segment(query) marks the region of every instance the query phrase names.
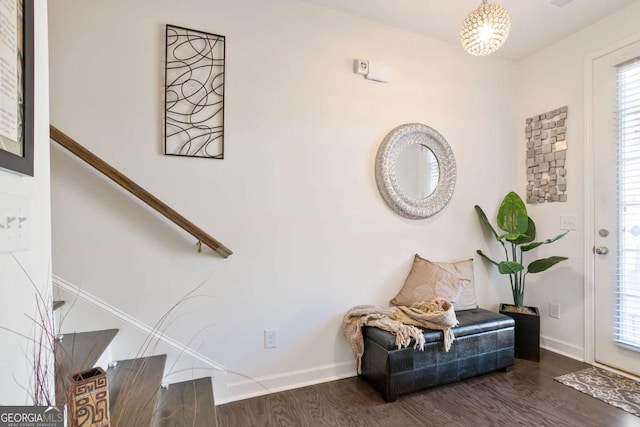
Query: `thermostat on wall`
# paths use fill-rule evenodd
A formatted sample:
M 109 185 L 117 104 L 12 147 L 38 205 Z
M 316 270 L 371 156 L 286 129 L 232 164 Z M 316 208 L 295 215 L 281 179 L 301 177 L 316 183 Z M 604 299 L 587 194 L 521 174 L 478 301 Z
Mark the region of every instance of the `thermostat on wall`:
M 366 59 L 354 59 L 354 72 L 357 74 L 363 75 L 366 79 L 384 83 L 392 82 L 392 70 L 390 66 L 370 61 Z

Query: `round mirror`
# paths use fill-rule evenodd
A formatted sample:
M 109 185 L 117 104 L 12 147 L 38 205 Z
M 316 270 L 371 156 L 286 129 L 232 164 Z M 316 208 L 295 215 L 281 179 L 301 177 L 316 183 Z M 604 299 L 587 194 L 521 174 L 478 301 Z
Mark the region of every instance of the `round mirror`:
M 398 184 L 408 196 L 417 199 L 422 199 L 432 194 L 438 184 L 439 176 L 438 162 L 433 153 L 428 147 L 422 144 L 413 144 L 405 147 L 399 154 L 396 165 L 396 169 Z
M 416 123 L 400 125 L 392 130 L 384 139 L 379 148 L 376 159 L 376 181 L 381 194 L 386 203 L 397 213 L 410 219 L 420 219 L 429 217 L 440 211 L 447 203 L 453 194 L 456 178 L 456 165 L 452 150 L 442 135 L 428 126 Z

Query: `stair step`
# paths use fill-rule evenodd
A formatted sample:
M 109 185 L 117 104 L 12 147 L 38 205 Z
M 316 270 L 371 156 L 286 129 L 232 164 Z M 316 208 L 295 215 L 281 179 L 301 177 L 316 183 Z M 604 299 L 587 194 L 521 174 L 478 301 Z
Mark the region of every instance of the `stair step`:
M 214 399 L 211 378 L 207 377 L 173 384 L 170 384 L 169 389 L 161 389 L 158 409 L 155 418 L 155 427 L 180 427 L 184 426 L 197 427 L 213 427 L 217 425 Z
M 115 367 L 107 370 L 110 395 L 110 404 L 111 426 L 148 426 L 152 423 L 162 380 L 167 355 L 157 355 L 148 357 L 119 361 Z
M 88 370 L 94 367 L 102 354 L 109 345 L 117 333 L 118 329 L 111 329 L 107 330 L 64 334 L 61 340 L 57 340 L 55 344 L 55 371 L 56 393 L 56 403 L 60 405 L 66 403 L 65 390 L 69 390 L 67 386 L 70 375 Z
M 65 305 L 65 301 L 55 300 L 57 301 L 53 301 L 53 311 L 54 311 L 60 308 Z

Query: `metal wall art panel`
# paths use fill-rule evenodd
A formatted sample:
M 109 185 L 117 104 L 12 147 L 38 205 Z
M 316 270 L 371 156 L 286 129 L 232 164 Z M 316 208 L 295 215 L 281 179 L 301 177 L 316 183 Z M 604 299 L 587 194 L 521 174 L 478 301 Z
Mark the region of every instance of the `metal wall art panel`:
M 568 145 L 566 136 L 568 107 L 564 106 L 526 119 L 525 133 L 527 144 L 526 164 L 527 170 L 527 192 L 526 201 L 530 204 L 549 202 L 567 202 L 566 162 Z
M 224 79 L 225 57 L 225 36 L 217 35 L 166 24 L 165 87 L 165 154 L 169 155 L 220 159 L 224 159 Z

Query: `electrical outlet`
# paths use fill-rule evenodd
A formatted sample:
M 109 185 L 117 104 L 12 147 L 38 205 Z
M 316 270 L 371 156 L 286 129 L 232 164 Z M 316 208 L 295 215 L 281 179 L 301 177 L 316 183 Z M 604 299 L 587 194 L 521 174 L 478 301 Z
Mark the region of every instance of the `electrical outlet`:
M 264 332 L 264 347 L 265 349 L 276 348 L 277 346 L 277 329 L 265 329 Z
M 560 305 L 558 304 L 553 303 L 549 303 L 549 316 L 553 318 L 559 319 L 560 317 Z

